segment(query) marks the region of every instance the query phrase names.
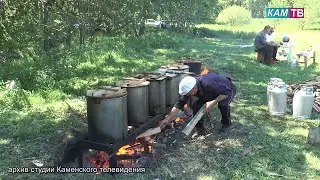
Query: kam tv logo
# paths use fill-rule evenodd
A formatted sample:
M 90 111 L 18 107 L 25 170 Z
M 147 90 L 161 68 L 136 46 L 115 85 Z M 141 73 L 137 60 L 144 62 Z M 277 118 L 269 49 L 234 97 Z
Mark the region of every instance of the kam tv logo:
M 266 8 L 266 18 L 304 18 L 304 8 Z

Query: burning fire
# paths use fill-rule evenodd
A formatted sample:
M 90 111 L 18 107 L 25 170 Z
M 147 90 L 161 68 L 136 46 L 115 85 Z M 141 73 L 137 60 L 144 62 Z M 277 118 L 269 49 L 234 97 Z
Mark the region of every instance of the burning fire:
M 116 154 L 118 155 L 125 154 L 132 155 L 139 154 L 143 152 L 151 152 L 152 148 L 152 147 L 148 145 L 149 146 L 144 147 L 141 143 L 138 142 L 132 145 L 126 145 L 120 148 Z
M 175 120 L 176 123 L 183 123 L 184 121 L 184 119 L 180 117 L 177 117 Z
M 209 73 L 209 69 L 206 67 L 204 67 L 201 72 L 200 75 L 208 74 Z
M 191 110 L 188 105 L 189 104 L 185 104 L 183 108 L 184 112 L 185 110 L 185 115 L 181 116 L 182 117 L 178 117 L 175 119 L 175 123 L 179 123 L 177 124 L 182 123 L 187 119 L 188 119 L 188 117 L 191 112 L 190 113 Z
M 144 145 L 139 142 L 137 142 L 132 145 L 126 145 L 120 148 L 116 154 L 117 155 L 121 155 L 125 154 L 130 155 L 138 155 L 144 152 L 151 152 L 152 148 L 150 145 Z M 103 151 L 99 151 L 87 159 L 90 164 L 97 168 L 109 168 L 109 154 Z M 126 167 L 129 167 L 134 164 L 133 160 L 122 160 L 118 162 Z

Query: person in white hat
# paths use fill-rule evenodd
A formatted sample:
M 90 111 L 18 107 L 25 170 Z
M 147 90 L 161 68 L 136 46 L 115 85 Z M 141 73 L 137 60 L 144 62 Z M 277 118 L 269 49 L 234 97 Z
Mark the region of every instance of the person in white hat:
M 179 91 L 180 97 L 170 112 L 165 119 L 160 122 L 160 127 L 163 128 L 167 125 L 174 120 L 179 111 L 183 109 L 184 105 L 188 103 L 192 96 L 198 97 L 198 100 L 190 105 L 192 109 L 195 115 L 203 105 L 206 104 L 206 111 L 210 112 L 217 103 L 221 114 L 222 119 L 221 120 L 222 126 L 219 132 L 224 132 L 228 130 L 231 124 L 230 115 L 230 104 L 234 97 L 236 93 L 236 87 L 232 82 L 230 78 L 222 76 L 216 73 L 210 73 L 196 77 L 188 76 L 182 79 L 179 85 Z M 203 124 L 203 120 L 200 120 L 196 126 L 199 134 L 205 134 L 205 129 Z

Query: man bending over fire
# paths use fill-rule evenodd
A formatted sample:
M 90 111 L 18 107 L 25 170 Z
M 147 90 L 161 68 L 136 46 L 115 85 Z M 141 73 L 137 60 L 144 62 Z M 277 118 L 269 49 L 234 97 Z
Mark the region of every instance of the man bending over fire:
M 194 116 L 205 103 L 206 105 L 206 110 L 208 114 L 217 103 L 218 107 L 221 113 L 222 118 L 221 120 L 222 126 L 219 132 L 221 133 L 226 132 L 229 128 L 231 124 L 230 115 L 230 104 L 234 97 L 236 93 L 236 87 L 232 82 L 230 78 L 219 75 L 216 73 L 208 73 L 197 77 L 193 77 L 189 76 L 183 78 L 179 84 L 179 94 L 181 95 L 179 99 L 174 106 L 171 111 L 160 123 L 160 127 L 163 128 L 176 118 L 176 116 L 180 110 L 182 110 L 185 104 L 192 98 L 196 97 L 198 98 L 194 103 L 190 103 Z M 203 119 L 201 119 L 196 126 L 199 135 L 204 135 L 205 131 Z

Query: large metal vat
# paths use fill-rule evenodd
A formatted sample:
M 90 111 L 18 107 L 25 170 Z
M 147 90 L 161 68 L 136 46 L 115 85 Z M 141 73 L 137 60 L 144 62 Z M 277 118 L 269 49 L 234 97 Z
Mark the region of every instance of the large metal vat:
M 170 106 L 176 103 L 176 102 L 179 98 L 179 88 L 180 76 L 179 74 L 167 73 L 166 74 L 166 78 L 167 76 L 166 83 L 166 105 L 169 106 Z
M 127 130 L 127 91 L 124 89 L 109 87 L 105 89 L 95 89 L 87 91 L 86 95 L 87 101 L 87 107 L 88 129 L 88 137 L 90 141 L 98 142 L 103 143 L 113 143 L 117 141 L 125 139 L 127 136 L 128 131 Z
M 142 78 L 143 78 L 150 82 L 149 88 L 148 91 L 149 113 L 150 116 L 154 116 L 159 114 L 165 112 L 166 106 L 166 76 L 163 75 L 158 73 L 148 73 L 144 74 L 140 74 L 134 77 L 141 79 Z
M 179 76 L 179 84 L 181 80 L 185 77 L 194 73 L 189 73 L 189 66 L 181 64 L 170 64 L 172 65 L 163 66 L 162 65 L 160 69 L 166 70 L 167 73 L 171 73 L 176 74 Z
M 128 93 L 128 101 L 127 99 L 128 107 L 128 124 L 132 126 L 138 126 L 146 122 L 148 118 L 148 87 L 150 83 L 151 82 L 144 80 L 146 79 L 128 78 L 124 78 L 116 83 L 117 86 L 127 89 Z
M 311 117 L 313 102 L 314 104 L 314 97 L 315 95 L 313 91 L 313 87 L 312 86 L 310 87 L 303 87 L 298 91 L 294 94 L 293 101 L 293 116 L 299 118 L 309 118 Z
M 268 85 L 267 90 L 268 104 L 269 112 L 271 115 L 275 115 L 280 116 L 285 114 L 287 109 L 287 91 L 286 84 L 280 79 L 271 79 L 271 80 Z
M 189 76 L 195 76 L 195 73 L 191 72 L 182 72 L 184 73 L 180 73 L 179 76 L 179 84 L 183 78 Z
M 192 72 L 196 74 L 197 75 L 201 73 L 201 65 L 202 65 L 201 61 L 197 60 L 189 59 L 184 59 L 186 60 L 181 60 L 181 62 L 185 65 L 189 66 L 189 72 Z

